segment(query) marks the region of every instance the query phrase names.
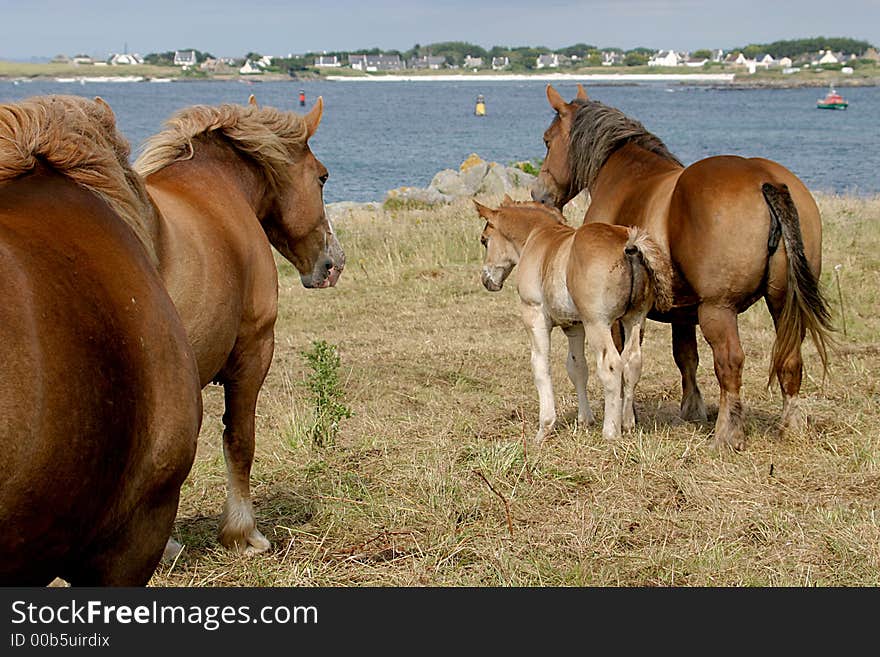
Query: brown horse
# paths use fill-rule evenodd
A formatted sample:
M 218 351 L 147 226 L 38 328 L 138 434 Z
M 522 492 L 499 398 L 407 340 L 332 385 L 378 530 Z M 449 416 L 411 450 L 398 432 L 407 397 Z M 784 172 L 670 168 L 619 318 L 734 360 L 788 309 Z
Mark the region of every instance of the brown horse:
M 268 107 L 258 108 L 252 97 L 249 105 L 194 106 L 180 111 L 167 122 L 165 130 L 149 139 L 135 166 L 160 214 L 155 233 L 160 272 L 178 309 L 195 352 L 202 387 L 214 381 L 225 386 L 224 453 L 227 466 L 227 499 L 219 533 L 222 545 L 241 552 L 259 553 L 271 546 L 257 528 L 252 507 L 249 481 L 254 451 L 256 401 L 273 356 L 279 279 L 271 249 L 272 245 L 297 268 L 305 288 L 334 286 L 344 266 L 344 255 L 325 214 L 322 190 L 329 173 L 309 149 L 308 140 L 319 126 L 323 105 L 321 97 L 305 117 Z
M 695 327 L 697 323 L 713 351 L 715 372 L 721 389 L 714 444 L 743 449 L 745 442 L 740 394 L 743 357 L 736 317 L 763 296 L 777 327 L 769 378 L 779 380 L 783 398 L 782 430 L 798 426 L 802 419 L 796 404 L 803 372 L 801 345 L 808 330 L 818 350 L 824 370 L 828 368 L 826 348 L 831 329 L 829 310 L 817 284 L 821 267 L 821 221 L 816 203 L 802 182 L 781 164 L 765 159 L 715 155 L 685 167 L 667 150 L 661 140 L 618 110 L 588 99 L 581 85 L 574 101 L 567 104 L 549 84 L 546 95 L 556 115 L 543 137 L 548 151 L 532 194 L 534 199 L 560 208 L 582 190 L 588 190 L 592 200 L 583 221 L 643 226 L 670 256 L 674 267 L 674 306 L 668 313 L 654 312 L 648 317 L 672 323 L 674 359 L 681 372 L 683 393 L 681 412 L 685 419 L 706 420 L 706 410 L 695 379 L 698 362 Z
M 142 185 L 128 165 L 129 146 L 116 132 L 114 116 L 103 101 L 58 96 L 33 98 L 17 104 L 0 105 L 0 331 L 0 451 L 0 585 L 44 586 L 57 576 L 77 585 L 145 585 L 159 562 L 177 512 L 180 487 L 192 466 L 202 411 L 197 368 L 184 328 L 157 272 L 151 235 L 153 215 Z
M 479 215 L 487 221 L 480 239 L 486 250 L 481 279 L 488 291 L 499 291 L 515 265 L 519 264 L 517 287 L 521 301 L 521 314 L 531 340 L 531 363 L 540 406 L 539 427 L 535 440 L 540 444 L 553 429 L 556 419 L 549 361 L 551 328 L 561 326 L 569 341 L 567 372 L 578 394 L 578 423 L 585 425 L 594 422 L 587 395 L 588 371 L 584 351 L 585 336 L 596 356 L 598 374 L 605 391 L 603 437 L 612 440 L 635 425 L 634 390 L 642 372 L 641 336 L 647 314 L 653 305 L 668 309 L 672 296 L 670 262 L 642 229 L 588 223 L 576 229 L 566 225 L 560 211 L 535 203 L 515 203 L 507 197 L 497 211 L 475 202 Z M 610 329 L 618 320 L 626 329 L 626 340 L 621 354 L 616 350 Z

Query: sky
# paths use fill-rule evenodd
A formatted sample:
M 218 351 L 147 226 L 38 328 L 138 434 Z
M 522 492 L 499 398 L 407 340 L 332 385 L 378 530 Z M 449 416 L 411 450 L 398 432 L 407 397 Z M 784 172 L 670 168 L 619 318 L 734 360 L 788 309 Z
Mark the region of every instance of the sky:
M 580 42 L 602 47 L 691 50 L 724 48 L 815 36 L 848 37 L 880 45 L 880 0 L 735 0 L 731 2 L 684 0 L 415 0 L 285 0 L 145 0 L 135 3 L 124 0 L 0 0 L 0 59 L 24 59 L 83 53 L 102 56 L 126 50 L 143 54 L 194 47 L 217 56 L 241 56 L 251 51 L 272 55 L 368 48 L 407 50 L 417 43 L 422 45 L 442 41 L 467 41 L 484 47 L 528 45 L 558 48 Z

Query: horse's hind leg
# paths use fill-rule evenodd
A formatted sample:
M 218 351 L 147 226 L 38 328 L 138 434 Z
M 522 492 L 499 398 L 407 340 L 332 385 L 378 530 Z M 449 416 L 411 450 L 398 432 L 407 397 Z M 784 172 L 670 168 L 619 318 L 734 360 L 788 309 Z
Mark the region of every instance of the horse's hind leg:
M 607 439 L 614 439 L 620 437 L 621 431 L 621 394 L 623 362 L 614 343 L 609 326 L 599 323 L 584 325 L 587 338 L 597 357 L 597 374 L 604 387 L 604 400 L 603 437 Z
M 688 421 L 705 422 L 707 418 L 706 408 L 701 393 L 697 384 L 696 375 L 699 359 L 696 337 L 696 325 L 688 323 L 672 323 L 672 346 L 674 360 L 681 373 L 682 393 L 681 409 L 680 414 L 683 419 Z
M 595 421 L 589 402 L 587 386 L 589 373 L 584 348 L 585 333 L 582 325 L 578 324 L 564 329 L 569 342 L 569 352 L 566 361 L 566 367 L 569 377 L 576 389 L 578 400 L 578 424 L 584 426 L 592 425 Z
M 623 319 L 626 338 L 621 356 L 623 369 L 622 430 L 627 431 L 632 430 L 636 423 L 634 404 L 634 394 L 635 388 L 641 376 L 642 368 L 642 361 L 641 338 L 644 325 L 644 317 L 632 317 Z
M 271 544 L 257 528 L 250 493 L 250 473 L 255 449 L 255 413 L 257 398 L 271 361 L 274 344 L 271 334 L 248 349 L 237 349 L 224 369 L 222 376 L 225 396 L 224 429 L 224 455 L 227 468 L 227 497 L 219 534 L 220 543 L 230 549 L 248 554 L 258 554 L 270 548 Z
M 720 396 L 718 414 L 716 422 L 714 443 L 716 447 L 727 446 L 737 449 L 744 449 L 745 441 L 740 394 L 744 356 L 738 333 L 737 314 L 734 309 L 702 304 L 698 312 L 701 331 L 713 350 L 715 372 L 720 388 Z
M 803 365 L 801 347 L 806 331 L 801 331 L 800 337 L 797 343 L 785 357 L 781 369 L 777 373 L 783 400 L 783 409 L 780 424 L 780 435 L 784 435 L 788 431 L 797 431 L 803 427 L 803 417 L 798 405 L 798 398 L 802 380 Z M 780 291 L 771 287 L 765 299 L 775 325 L 778 331 L 778 323 L 783 307 L 785 296 L 784 290 Z

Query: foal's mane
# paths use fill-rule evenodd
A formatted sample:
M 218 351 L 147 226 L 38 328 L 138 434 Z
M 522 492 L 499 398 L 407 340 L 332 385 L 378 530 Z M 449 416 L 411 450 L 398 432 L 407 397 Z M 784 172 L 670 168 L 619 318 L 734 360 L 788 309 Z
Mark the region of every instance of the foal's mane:
M 565 225 L 566 221 L 564 216 L 559 210 L 554 207 L 533 201 L 509 201 L 505 200 L 497 209 L 499 212 L 508 209 L 512 209 L 520 211 L 533 212 L 543 215 L 557 223 Z
M 628 143 L 632 143 L 678 166 L 683 166 L 658 137 L 646 130 L 641 123 L 626 116 L 622 111 L 593 100 L 576 99 L 572 102 L 578 106 L 570 132 L 569 157 L 573 184 L 579 189 L 590 188 L 603 165 L 614 152 Z
M 223 104 L 218 106 L 195 105 L 178 111 L 165 124 L 165 129 L 147 140 L 140 155 L 134 165 L 136 172 L 145 177 L 177 161 L 193 158 L 194 153 L 193 140 L 202 136 L 217 136 L 263 168 L 273 188 L 277 189 L 288 181 L 287 167 L 306 146 L 309 135 L 305 118 L 292 112 L 284 112 L 271 107 L 242 106 L 231 104 Z
M 42 163 L 103 199 L 134 232 L 146 249 L 154 264 L 156 259 L 151 230 L 155 216 L 143 183 L 128 163 L 130 145 L 117 130 L 113 113 L 105 103 L 68 95 L 34 96 L 17 103 L 0 105 L 0 182 L 7 182 L 26 174 Z

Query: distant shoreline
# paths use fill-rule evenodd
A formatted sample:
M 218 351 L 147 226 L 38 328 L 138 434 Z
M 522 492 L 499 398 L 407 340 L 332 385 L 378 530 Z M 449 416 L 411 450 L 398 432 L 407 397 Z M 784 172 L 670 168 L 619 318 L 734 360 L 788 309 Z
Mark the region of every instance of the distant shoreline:
M 603 82 L 610 81 L 633 82 L 658 81 L 667 82 L 671 81 L 734 82 L 735 73 L 647 74 L 583 74 L 549 73 L 547 74 L 495 74 L 473 75 L 469 74 L 429 75 L 401 75 L 393 74 L 354 76 L 338 76 L 328 75 L 323 78 L 329 81 L 388 82 L 409 82 L 432 81 L 443 82 L 466 81 L 526 81 L 530 80 L 541 81 L 572 81 Z

